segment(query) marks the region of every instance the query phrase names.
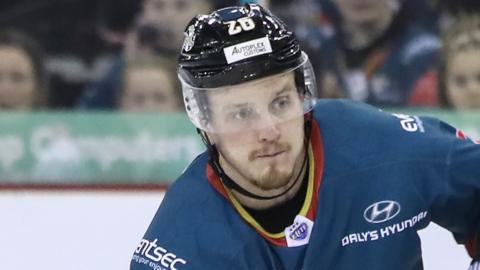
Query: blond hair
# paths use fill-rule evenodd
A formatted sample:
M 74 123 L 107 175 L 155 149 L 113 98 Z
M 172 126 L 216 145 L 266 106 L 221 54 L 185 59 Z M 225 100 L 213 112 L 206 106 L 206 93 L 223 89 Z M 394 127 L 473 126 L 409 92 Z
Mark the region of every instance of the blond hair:
M 457 53 L 472 49 L 480 49 L 480 15 L 476 14 L 461 14 L 455 21 L 445 32 L 443 36 L 443 54 L 445 59 L 448 60 L 453 55 Z
M 476 14 L 468 14 L 464 13 L 464 14 L 459 15 L 451 25 L 444 30 L 442 37 L 443 45 L 439 81 L 439 91 L 438 91 L 440 103 L 445 107 L 451 107 L 452 105 L 448 97 L 447 92 L 446 80 L 447 80 L 449 71 L 448 66 L 449 61 L 457 54 L 471 50 L 478 50 L 480 59 L 480 15 Z
M 129 72 L 133 70 L 144 69 L 153 69 L 161 71 L 165 73 L 172 83 L 175 91 L 176 102 L 179 107 L 183 109 L 183 97 L 181 93 L 181 87 L 176 75 L 176 62 L 172 59 L 160 56 L 156 56 L 144 57 L 139 57 L 135 59 L 129 60 L 126 63 L 122 78 L 122 88 L 120 94 L 119 92 L 116 99 L 117 107 L 118 107 L 121 99 L 124 94 L 125 90 L 126 81 L 126 77 Z

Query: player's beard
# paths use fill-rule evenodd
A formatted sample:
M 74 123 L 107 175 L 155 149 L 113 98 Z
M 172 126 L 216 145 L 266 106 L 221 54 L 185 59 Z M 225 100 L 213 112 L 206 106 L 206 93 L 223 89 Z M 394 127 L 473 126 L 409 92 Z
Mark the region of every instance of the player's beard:
M 252 184 L 264 190 L 269 190 L 278 188 L 286 186 L 292 176 L 293 168 L 287 172 L 278 170 L 276 166 L 269 165 L 262 170 L 255 179 L 250 179 Z
M 292 146 L 287 143 L 279 143 L 269 147 L 271 152 L 278 150 L 286 151 L 283 155 L 286 155 L 286 161 L 278 160 L 272 163 L 262 164 L 262 161 L 255 158 L 258 154 L 267 151 L 254 151 L 250 153 L 248 159 L 249 163 L 245 164 L 240 163 L 227 152 L 222 155 L 224 159 L 229 165 L 232 168 L 245 179 L 250 183 L 262 190 L 266 191 L 284 187 L 287 186 L 293 175 L 298 159 L 300 155 L 292 156 Z

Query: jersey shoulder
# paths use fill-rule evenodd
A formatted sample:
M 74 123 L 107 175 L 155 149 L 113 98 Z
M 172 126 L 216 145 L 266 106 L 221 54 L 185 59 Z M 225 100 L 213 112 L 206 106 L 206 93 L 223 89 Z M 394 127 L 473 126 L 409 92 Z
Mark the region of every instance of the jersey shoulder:
M 170 187 L 143 238 L 134 253 L 131 264 L 131 269 L 157 269 L 155 265 L 162 266 L 169 265 L 171 269 L 227 269 L 233 263 L 232 258 L 237 258 L 242 246 L 252 242 L 255 237 L 254 233 L 240 218 L 228 201 L 211 186 L 207 179 L 206 168 L 209 158 L 208 154 L 204 153 L 198 157 Z M 145 260 L 154 266 L 145 268 Z
M 411 160 L 422 157 L 429 160 L 442 160 L 446 155 L 455 139 L 455 129 L 449 125 L 437 119 L 429 117 L 421 117 L 403 113 L 387 112 L 364 103 L 347 100 L 319 100 L 314 109 L 314 118 L 320 128 L 322 139 L 326 147 L 327 154 L 334 155 L 340 150 L 344 152 L 346 157 L 350 156 L 354 159 L 361 157 L 369 157 L 372 163 L 388 160 Z M 328 153 L 329 150 L 336 153 Z
M 377 125 L 385 128 L 386 126 L 382 125 L 381 122 L 388 122 L 391 120 L 391 116 L 380 109 L 364 103 L 351 100 L 341 99 L 321 99 L 317 101 L 313 111 L 313 115 L 316 122 L 322 126 L 333 127 L 337 127 L 342 130 L 351 126 L 365 127 L 360 130 L 363 130 L 371 126 Z
M 386 111 L 362 102 L 342 99 L 323 99 L 317 101 L 313 111 L 315 121 L 322 127 L 337 132 L 335 135 L 354 135 L 359 138 L 363 135 L 368 135 L 367 137 L 371 138 L 376 135 L 383 136 L 383 132 L 390 132 L 389 135 L 408 136 L 409 140 L 413 140 L 428 137 L 433 138 L 439 135 L 446 135 L 455 134 L 456 129 L 447 123 L 433 117 L 412 115 L 404 112 Z M 417 136 L 409 136 L 412 134 L 417 134 Z M 348 128 L 355 128 L 354 130 Z M 418 135 L 423 134 L 423 136 Z

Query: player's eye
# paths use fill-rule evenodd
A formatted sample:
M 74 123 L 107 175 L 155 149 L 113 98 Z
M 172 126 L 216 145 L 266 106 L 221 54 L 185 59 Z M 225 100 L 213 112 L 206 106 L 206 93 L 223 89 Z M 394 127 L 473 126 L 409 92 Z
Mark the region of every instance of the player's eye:
M 280 113 L 285 111 L 290 108 L 292 103 L 291 98 L 289 95 L 283 95 L 285 96 L 280 96 L 275 98 L 272 102 L 270 108 L 271 106 L 271 111 L 275 113 Z
M 229 113 L 227 118 L 230 120 L 238 122 L 245 122 L 250 120 L 254 118 L 255 114 L 254 109 L 250 107 L 241 107 Z

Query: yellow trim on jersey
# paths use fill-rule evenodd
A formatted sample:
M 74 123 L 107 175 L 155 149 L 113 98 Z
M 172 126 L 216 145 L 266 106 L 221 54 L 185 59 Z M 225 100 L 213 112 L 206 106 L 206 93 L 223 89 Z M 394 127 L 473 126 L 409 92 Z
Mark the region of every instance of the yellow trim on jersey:
M 251 225 L 263 234 L 271 238 L 280 238 L 285 237 L 285 233 L 283 232 L 273 234 L 268 232 L 253 218 L 237 200 L 231 193 L 229 189 L 225 187 L 226 192 L 229 198 L 234 206 L 243 218 Z M 299 215 L 306 217 L 309 207 L 310 207 L 313 194 L 314 184 L 314 169 L 315 165 L 313 151 L 311 145 L 308 149 L 308 156 L 310 164 L 309 168 L 308 177 L 308 185 L 305 199 L 302 207 L 300 211 Z

